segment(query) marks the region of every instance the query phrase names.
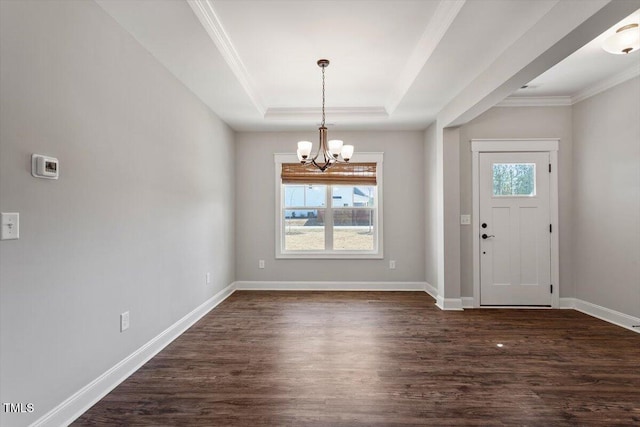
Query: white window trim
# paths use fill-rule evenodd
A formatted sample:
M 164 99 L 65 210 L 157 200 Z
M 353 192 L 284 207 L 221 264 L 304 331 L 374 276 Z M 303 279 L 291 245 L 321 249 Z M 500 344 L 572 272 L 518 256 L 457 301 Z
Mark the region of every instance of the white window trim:
M 282 201 L 283 189 L 281 179 L 282 163 L 296 163 L 299 161 L 296 154 L 292 153 L 274 153 L 275 171 L 275 246 L 275 255 L 276 259 L 384 259 L 383 247 L 383 176 L 382 172 L 383 168 L 383 152 L 370 152 L 366 153 L 356 153 L 354 163 L 361 162 L 374 162 L 377 164 L 376 169 L 377 191 L 376 210 L 377 214 L 374 223 L 376 225 L 377 241 L 377 251 L 323 251 L 285 252 L 283 246 L 283 239 L 284 221 L 282 213 Z

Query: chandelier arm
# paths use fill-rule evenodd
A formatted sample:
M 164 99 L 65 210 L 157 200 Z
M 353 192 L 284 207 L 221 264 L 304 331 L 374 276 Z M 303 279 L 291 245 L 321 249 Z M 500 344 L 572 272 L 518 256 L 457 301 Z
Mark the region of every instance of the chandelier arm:
M 314 160 L 313 159 L 312 164 L 321 171 L 323 172 L 331 166 L 332 165 L 328 163 L 320 164 Z
M 317 150 L 319 151 L 315 154 L 316 155 L 307 159 L 307 162 L 315 162 L 320 154 L 320 150 Z

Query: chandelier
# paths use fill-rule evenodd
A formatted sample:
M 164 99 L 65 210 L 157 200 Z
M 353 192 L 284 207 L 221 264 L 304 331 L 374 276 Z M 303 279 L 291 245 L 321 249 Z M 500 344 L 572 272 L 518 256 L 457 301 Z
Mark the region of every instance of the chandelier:
M 312 144 L 310 141 L 301 141 L 297 143 L 297 155 L 302 165 L 315 167 L 323 172 L 330 167 L 337 163 L 349 162 L 354 152 L 354 145 L 344 145 L 342 140 L 329 140 L 327 143 L 327 129 L 325 126 L 325 68 L 331 63 L 326 59 L 321 59 L 317 61 L 317 65 L 322 68 L 322 116 L 321 125 L 319 128 L 319 147 L 317 153 L 311 158 Z

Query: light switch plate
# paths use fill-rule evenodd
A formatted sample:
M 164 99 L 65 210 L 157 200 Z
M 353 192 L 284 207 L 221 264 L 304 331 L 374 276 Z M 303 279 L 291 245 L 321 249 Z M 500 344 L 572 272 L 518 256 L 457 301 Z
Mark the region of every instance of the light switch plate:
M 1 213 L 1 240 L 6 240 L 19 239 L 19 213 Z
M 460 224 L 463 225 L 470 225 L 471 223 L 471 215 L 461 215 L 460 218 Z
M 120 328 L 121 332 L 123 332 L 129 328 L 130 324 L 130 320 L 129 311 L 126 311 L 120 315 Z

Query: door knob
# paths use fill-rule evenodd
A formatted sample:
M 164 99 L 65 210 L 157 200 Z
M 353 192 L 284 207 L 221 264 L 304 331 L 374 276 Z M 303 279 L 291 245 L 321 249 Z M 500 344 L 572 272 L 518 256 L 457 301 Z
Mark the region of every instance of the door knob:
M 482 239 L 486 239 L 496 237 L 493 235 L 482 234 Z

